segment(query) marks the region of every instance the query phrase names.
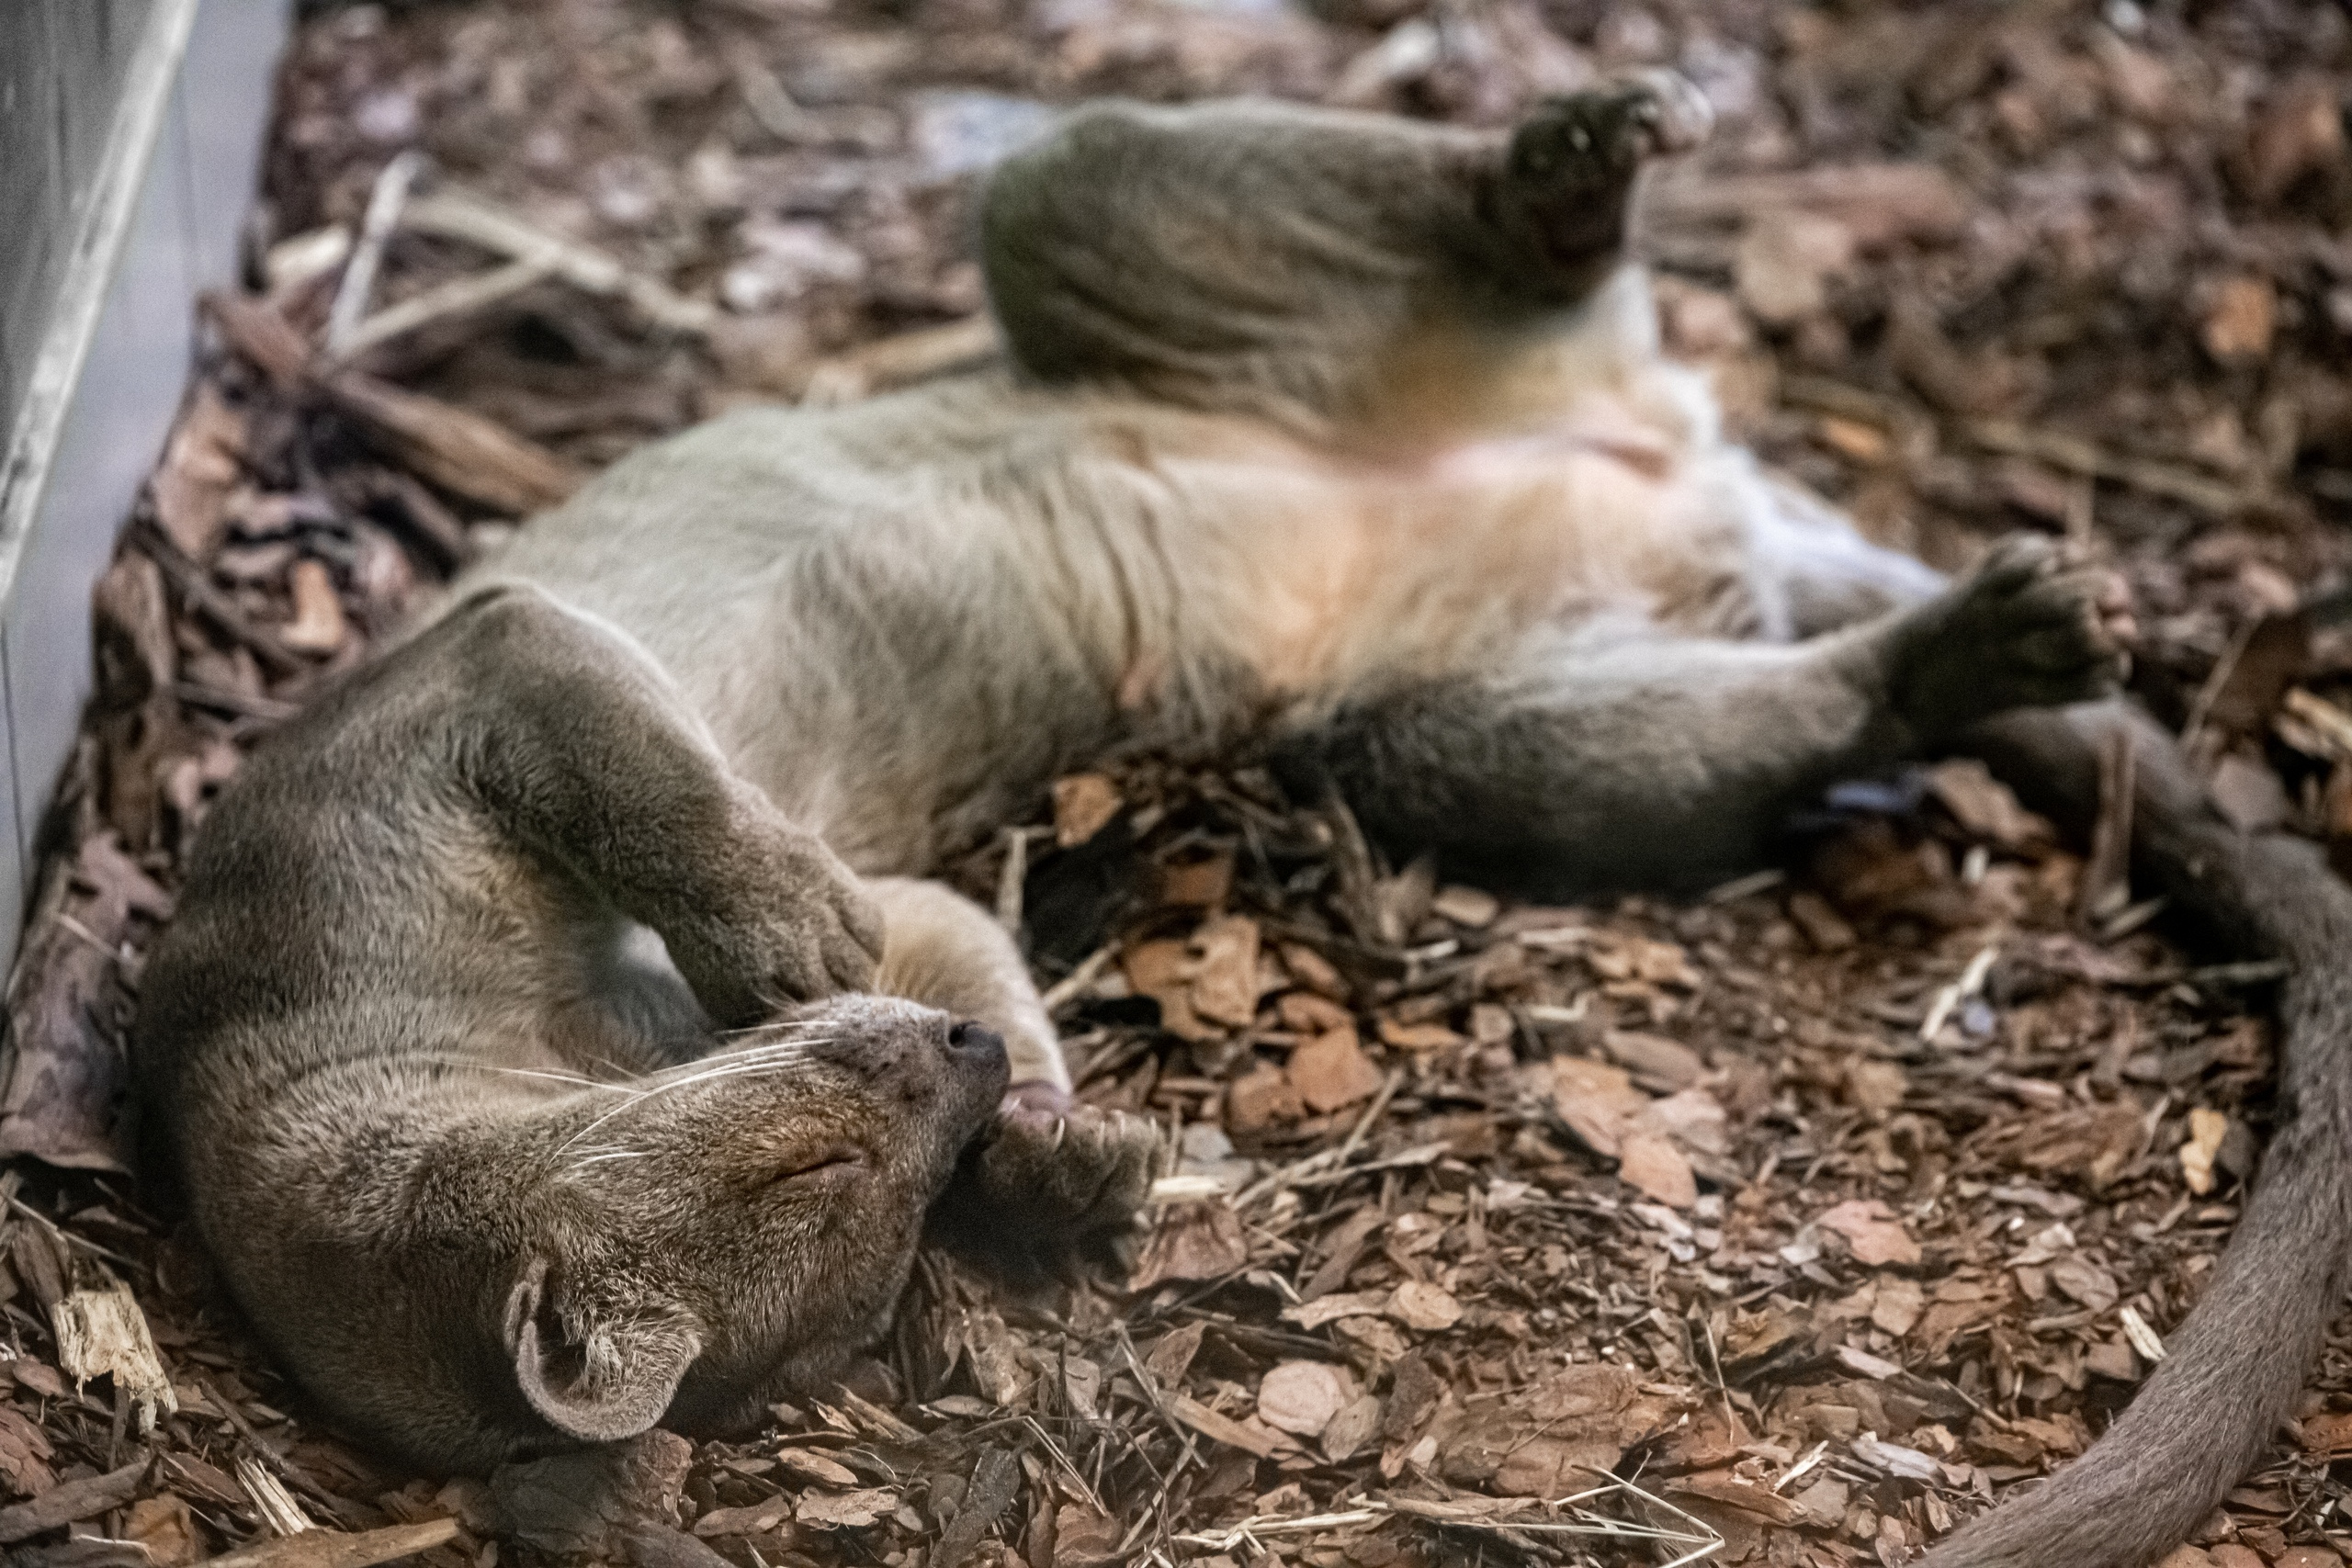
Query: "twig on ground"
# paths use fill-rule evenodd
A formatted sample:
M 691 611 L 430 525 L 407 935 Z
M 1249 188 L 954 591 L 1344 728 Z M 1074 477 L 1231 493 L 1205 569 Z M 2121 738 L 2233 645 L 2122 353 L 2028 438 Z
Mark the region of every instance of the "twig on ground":
M 903 333 L 865 344 L 812 366 L 803 388 L 802 401 L 827 407 L 986 363 L 1002 350 L 993 321 L 982 315 L 958 321 Z
M 2031 429 L 2005 421 L 1980 421 L 1966 425 L 1966 434 L 1979 447 L 2000 454 L 2033 457 L 2067 472 L 2121 484 L 2162 498 L 2175 500 L 2216 518 L 2233 519 L 2271 497 L 2260 489 L 2215 481 L 2181 466 L 2111 453 L 2081 437 L 2053 431 Z
M 345 333 L 339 343 L 331 339 L 324 352 L 330 362 L 346 362 L 370 349 L 435 321 L 484 310 L 553 276 L 557 268 L 545 258 L 531 258 L 450 280 L 415 295 L 370 316 Z
M 654 324 L 672 331 L 702 335 L 718 321 L 718 309 L 709 302 L 683 296 L 659 281 L 631 270 L 605 251 L 545 229 L 481 194 L 457 186 L 446 186 L 408 204 L 403 222 L 410 231 L 464 241 L 522 263 L 537 264 L 585 293 L 624 299 Z
M 254 1543 L 209 1560 L 203 1568 L 367 1568 L 446 1544 L 457 1536 L 459 1527 L 456 1518 L 440 1518 L 351 1534 L 315 1529 Z
M 346 264 L 325 327 L 326 352 L 331 358 L 344 357 L 368 308 L 385 247 L 398 227 L 413 182 L 425 165 L 424 154 L 412 148 L 392 158 L 380 171 L 374 185 L 356 243 Z

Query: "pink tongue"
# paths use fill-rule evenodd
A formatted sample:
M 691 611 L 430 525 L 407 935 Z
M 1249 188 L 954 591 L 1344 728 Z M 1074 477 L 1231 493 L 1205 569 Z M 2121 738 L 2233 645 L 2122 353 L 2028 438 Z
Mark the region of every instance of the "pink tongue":
M 1057 1086 L 1043 1080 L 1034 1080 L 1011 1086 L 1000 1105 L 1002 1113 L 1027 1111 L 1057 1114 L 1068 1111 L 1070 1103 L 1068 1093 Z

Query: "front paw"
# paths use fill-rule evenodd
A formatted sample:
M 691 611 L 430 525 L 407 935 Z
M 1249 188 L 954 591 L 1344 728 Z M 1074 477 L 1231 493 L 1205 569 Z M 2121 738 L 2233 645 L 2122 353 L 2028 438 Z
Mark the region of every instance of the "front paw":
M 1892 696 L 1896 711 L 1922 739 L 1932 739 L 2012 707 L 2057 705 L 2112 696 L 2130 673 L 2128 646 L 2135 632 L 2126 589 L 2114 572 L 2094 566 L 2045 537 L 2021 534 L 1998 541 L 1972 576 L 1897 623 Z
M 1095 1270 L 1117 1278 L 1129 1271 L 1138 1243 L 1137 1217 L 1148 1193 L 1159 1150 L 1157 1131 L 1147 1120 L 1076 1102 L 1050 1085 L 1017 1084 L 1007 1095 L 995 1121 L 967 1153 L 931 1218 L 934 1238 L 975 1261 L 1023 1283 Z
M 716 860 L 730 871 L 725 884 L 702 889 L 704 902 L 678 912 L 662 930 L 673 959 L 715 1021 L 725 1027 L 749 1026 L 791 1005 L 871 987 L 883 944 L 881 912 L 854 874 L 816 836 L 763 815 L 739 831 Z

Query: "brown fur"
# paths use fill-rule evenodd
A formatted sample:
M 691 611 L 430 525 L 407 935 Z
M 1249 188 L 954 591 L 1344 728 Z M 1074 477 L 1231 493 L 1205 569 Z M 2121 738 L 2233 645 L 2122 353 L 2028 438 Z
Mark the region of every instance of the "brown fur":
M 1703 882 L 1768 856 L 1787 810 L 1838 776 L 1962 741 L 1992 715 L 2111 692 L 2130 624 L 2105 581 L 2038 539 L 2009 541 L 1956 586 L 1882 549 L 1721 438 L 1702 384 L 1659 356 L 1646 285 L 1617 250 L 1640 158 L 1695 133 L 1688 90 L 1657 82 L 1554 103 L 1507 136 L 1262 105 L 1086 110 L 992 180 L 984 261 L 1014 367 L 836 411 L 747 411 L 631 456 L 474 573 L 438 624 L 264 754 L 211 821 L 153 979 L 141 1038 L 172 1155 L 239 1295 L 306 1382 L 366 1372 L 435 1416 L 424 1427 L 371 1404 L 346 1417 L 414 1454 L 466 1464 L 652 1420 L 715 1421 L 864 1335 L 933 1194 L 959 1232 L 1043 1235 L 1046 1253 L 1116 1230 L 1139 1191 L 1147 1136 L 1066 1103 L 1059 1046 L 1009 940 L 924 873 L 1025 806 L 1055 773 L 1120 745 L 1258 746 L 1299 791 L 1338 791 L 1379 838 L 1547 892 Z M 2206 1414 L 2098 1449 L 2024 1512 L 2084 1563 L 2133 1563 L 2231 1475 L 2308 1348 L 2310 1313 L 2253 1322 L 2222 1286 L 2278 1278 L 2278 1242 L 2244 1242 L 2149 1397 L 2196 1390 Z M 714 1080 L 672 1159 L 549 1179 L 532 1151 L 605 1092 L 439 1067 L 455 1039 L 478 1065 L 577 1064 L 661 1040 L 700 1060 L 724 1024 L 868 983 L 984 1022 L 1005 1037 L 1015 1087 L 992 1117 L 972 1105 L 944 1014 L 858 1001 L 818 1005 L 848 1054 L 808 1078 Z M 866 1187 L 808 1211 L 861 1241 L 760 1243 L 724 1257 L 688 1238 L 733 1215 L 728 1172 L 787 1158 L 803 1122 L 892 1148 Z M 2317 872 L 2271 848 L 2279 887 L 2224 871 L 2212 896 L 2301 962 L 2319 951 Z M 2184 784 L 2143 811 L 2148 852 L 2171 871 L 2241 864 Z M 2279 1224 L 2281 1192 L 2337 1198 L 2324 1140 L 2284 1140 L 2246 1228 Z M 466 1257 L 464 1306 L 374 1292 L 423 1240 Z M 2178 1483 L 2182 1502 L 2095 1522 L 2117 1487 L 2149 1473 Z M 2084 741 L 2066 724 L 2041 724 L 2029 769 L 2078 779 Z M 1945 1550 L 1953 1567 L 2025 1562 L 1997 1519 Z M 429 1369 L 459 1353 L 477 1384 L 413 1388 L 376 1335 Z M 2335 1001 L 2299 978 L 2290 1077 Z M 481 755 L 518 767 L 525 812 L 470 788 Z M 2335 1284 L 2334 1233 L 2298 1264 L 2312 1303 Z M 325 1208 L 270 1196 L 288 1185 L 340 1194 Z

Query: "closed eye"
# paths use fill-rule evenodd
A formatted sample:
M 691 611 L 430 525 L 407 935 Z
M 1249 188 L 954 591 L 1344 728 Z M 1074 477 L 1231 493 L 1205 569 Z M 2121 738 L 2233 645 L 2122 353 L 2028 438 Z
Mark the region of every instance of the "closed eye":
M 771 1179 L 771 1186 L 812 1179 L 845 1177 L 863 1169 L 866 1163 L 864 1151 L 851 1145 L 837 1145 L 796 1161 L 778 1169 Z

